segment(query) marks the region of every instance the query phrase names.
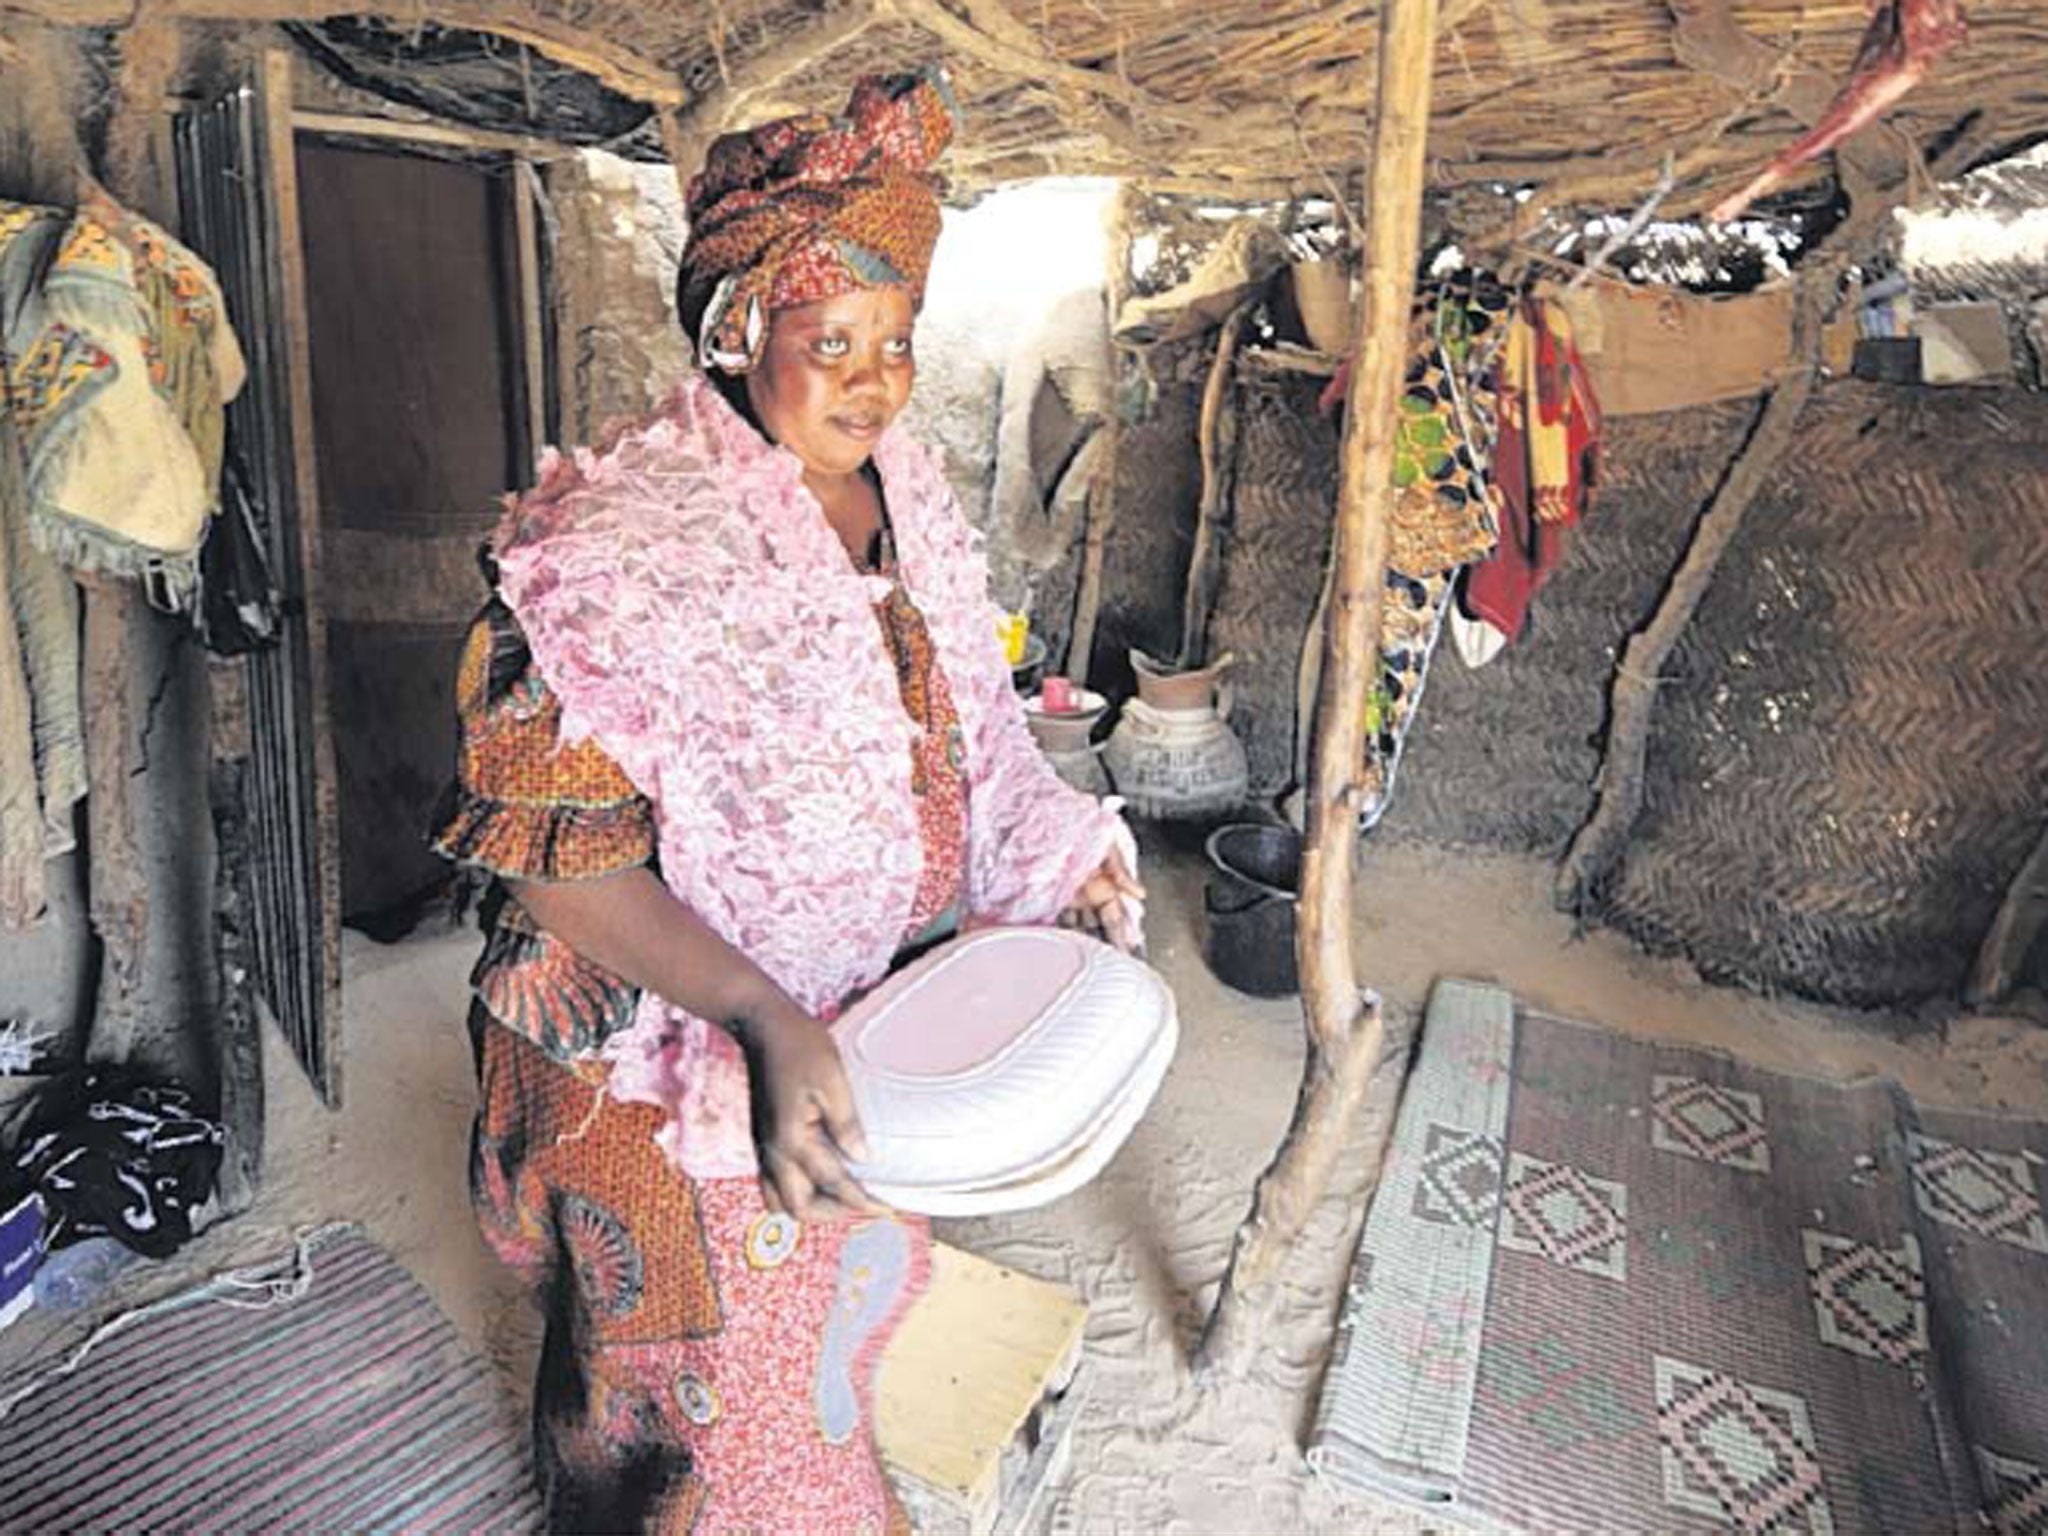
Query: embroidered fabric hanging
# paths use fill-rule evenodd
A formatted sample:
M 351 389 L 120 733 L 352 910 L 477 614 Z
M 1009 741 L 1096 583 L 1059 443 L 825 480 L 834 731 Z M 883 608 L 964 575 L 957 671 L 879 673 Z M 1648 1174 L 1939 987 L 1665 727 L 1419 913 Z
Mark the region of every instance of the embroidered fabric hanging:
M 224 403 L 242 383 L 243 362 L 208 269 L 161 230 L 103 200 L 87 213 L 0 202 L 0 355 L 5 357 L 5 402 L 19 445 L 32 539 L 72 570 L 141 579 L 158 605 L 182 611 L 195 593 L 198 549 L 217 496 Z
M 1601 415 L 1587 370 L 1575 346 L 1570 321 L 1563 305 L 1532 296 L 1522 303 L 1511 325 L 1502 364 L 1496 474 L 1502 518 L 1500 543 L 1492 556 L 1467 572 L 1460 602 L 1467 616 L 1493 631 L 1484 638 L 1496 648 L 1522 636 L 1532 599 L 1564 556 L 1572 533 L 1589 508 L 1598 468 Z
M 246 370 L 210 271 L 166 233 L 100 197 L 85 213 L 0 201 L 0 607 L 0 908 L 0 927 L 35 921 L 45 907 L 44 863 L 74 847 L 74 809 L 87 787 L 82 721 L 77 571 L 138 578 L 159 607 L 186 607 L 197 584 L 199 546 L 218 480 L 225 403 L 239 388 Z

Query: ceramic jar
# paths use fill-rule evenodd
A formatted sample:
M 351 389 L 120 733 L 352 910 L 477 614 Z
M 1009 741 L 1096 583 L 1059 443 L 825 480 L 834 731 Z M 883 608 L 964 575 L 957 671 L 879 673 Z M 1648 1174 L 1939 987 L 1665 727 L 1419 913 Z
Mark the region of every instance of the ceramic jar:
M 1063 782 L 1098 798 L 1111 792 L 1111 784 L 1100 757 L 1104 747 L 1092 740 L 1094 729 L 1108 708 L 1107 700 L 1100 693 L 1084 690 L 1080 694 L 1081 708 L 1055 713 L 1044 709 L 1042 696 L 1035 695 L 1024 702 L 1025 717 L 1032 736 Z
M 1228 723 L 1231 697 L 1224 675 L 1233 662 L 1228 654 L 1205 668 L 1176 671 L 1135 650 L 1130 652 L 1140 696 L 1126 703 L 1103 755 L 1116 789 L 1137 815 L 1155 819 L 1206 819 L 1229 812 L 1241 804 L 1248 790 L 1249 772 L 1245 749 Z

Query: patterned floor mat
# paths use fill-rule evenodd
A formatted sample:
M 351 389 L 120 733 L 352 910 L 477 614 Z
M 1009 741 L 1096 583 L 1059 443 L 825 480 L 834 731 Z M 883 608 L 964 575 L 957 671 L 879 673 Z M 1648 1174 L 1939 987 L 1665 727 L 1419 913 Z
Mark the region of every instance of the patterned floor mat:
M 1889 1082 L 1833 1083 L 1763 1070 L 1720 1055 L 1518 1011 L 1509 993 L 1467 982 L 1437 986 L 1387 1166 L 1361 1240 L 1308 1456 L 1330 1481 L 1527 1531 L 1925 1532 L 1956 1529 L 2048 1534 L 2048 1232 L 2040 1203 L 2048 1125 L 1920 1108 Z

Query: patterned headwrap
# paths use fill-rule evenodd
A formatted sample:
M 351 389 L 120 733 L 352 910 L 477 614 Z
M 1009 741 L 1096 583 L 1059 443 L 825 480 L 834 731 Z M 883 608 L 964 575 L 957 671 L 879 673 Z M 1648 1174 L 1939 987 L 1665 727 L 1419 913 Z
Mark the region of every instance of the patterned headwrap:
M 716 139 L 687 191 L 688 236 L 678 291 L 686 315 L 695 301 L 705 304 L 698 337 L 700 362 L 733 373 L 745 373 L 759 362 L 772 311 L 831 298 L 864 287 L 900 284 L 920 303 L 940 225 L 938 185 L 930 170 L 952 136 L 955 106 L 944 76 L 935 70 L 858 81 L 842 117 L 808 113 Z

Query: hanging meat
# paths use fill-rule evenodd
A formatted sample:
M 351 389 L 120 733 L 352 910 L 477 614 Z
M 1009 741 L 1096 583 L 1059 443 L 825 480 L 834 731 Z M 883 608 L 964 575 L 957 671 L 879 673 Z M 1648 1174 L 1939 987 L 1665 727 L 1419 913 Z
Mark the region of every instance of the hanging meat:
M 1967 35 L 1960 0 L 1887 0 L 1874 11 L 1846 83 L 1810 131 L 1774 158 L 1751 182 L 1716 205 L 1707 216 L 1715 223 L 1734 220 L 1758 198 L 1783 185 L 1799 166 L 1836 146 L 1889 110 L 1923 79 L 1937 60 Z

